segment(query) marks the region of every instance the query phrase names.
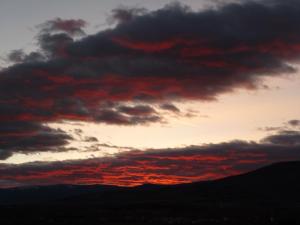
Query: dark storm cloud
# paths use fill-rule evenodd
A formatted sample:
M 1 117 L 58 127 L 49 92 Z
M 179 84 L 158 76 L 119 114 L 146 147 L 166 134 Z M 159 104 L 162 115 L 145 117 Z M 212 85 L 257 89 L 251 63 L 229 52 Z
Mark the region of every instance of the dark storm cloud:
M 152 107 L 145 105 L 138 105 L 136 106 L 120 106 L 118 109 L 119 111 L 128 115 L 138 115 L 136 116 L 144 115 L 148 115 L 155 114 L 156 112 Z
M 53 162 L 35 162 L 17 165 L 9 164 L 0 164 L 0 188 L 3 180 L 3 187 L 8 186 L 33 185 L 65 183 L 72 184 L 107 184 L 131 186 L 146 183 L 169 184 L 192 182 L 203 180 L 214 179 L 246 172 L 274 162 L 300 160 L 300 136 L 297 136 L 297 140 L 292 145 L 288 142 L 268 142 L 263 141 L 259 143 L 253 142 L 238 141 L 226 142 L 218 144 L 210 144 L 199 146 L 192 146 L 181 148 L 149 150 L 145 151 L 133 150 L 117 154 L 113 157 L 108 157 L 80 160 Z M 280 136 L 285 139 L 287 132 L 285 133 L 279 133 L 277 138 Z M 271 136 L 264 139 L 274 138 Z
M 43 33 L 60 32 L 61 31 L 65 32 L 71 35 L 81 35 L 85 34 L 84 30 L 83 29 L 87 24 L 85 20 L 79 19 L 76 20 L 72 19 L 67 20 L 59 18 L 57 18 L 53 20 L 50 20 L 38 26 L 41 30 L 42 34 Z
M 269 136 L 263 140 L 265 142 L 275 144 L 293 145 L 300 145 L 300 131 L 296 131 L 284 130 L 286 131 L 282 131 L 278 134 Z
M 7 58 L 8 58 L 8 60 L 12 62 L 17 63 L 24 61 L 25 55 L 24 51 L 19 49 L 20 50 L 14 50 L 11 52 L 10 53 Z
M 98 139 L 95 137 L 94 137 L 88 136 L 90 137 L 85 137 L 84 140 L 86 142 L 98 142 Z
M 115 110 L 100 110 L 96 116 L 96 120 L 97 122 L 101 122 L 109 124 L 124 125 L 134 125 L 151 123 L 161 121 L 160 117 L 156 115 L 151 115 L 149 112 L 145 113 L 145 111 L 134 109 L 130 107 L 121 109 L 122 112 L 122 110 L 126 110 L 125 115 Z
M 124 7 L 124 6 L 112 10 L 112 13 L 108 20 L 109 23 L 123 23 L 128 22 L 138 16 L 139 16 L 143 15 L 147 13 L 147 10 L 144 8 L 132 8 Z
M 1 122 L 0 131 L 0 160 L 5 159 L 9 157 L 14 153 L 29 153 L 37 151 L 60 151 L 59 147 L 63 147 L 60 149 L 64 149 L 63 146 L 67 144 L 71 137 L 61 130 L 57 129 L 53 129 L 41 124 L 32 122 Z
M 162 109 L 178 113 L 179 112 L 181 111 L 173 104 L 169 103 L 163 103 L 165 104 L 161 104 L 160 107 Z
M 134 9 L 117 9 L 112 13 L 117 23 L 114 27 L 76 40 L 75 35 L 83 33 L 84 21 L 55 19 L 40 26 L 41 30 L 37 37 L 40 49 L 27 55 L 16 51 L 10 60 L 19 62 L 0 71 L 0 124 L 12 122 L 44 123 L 65 120 L 77 120 L 122 125 L 136 125 L 162 121 L 161 116 L 153 112 L 133 116 L 133 110 L 118 109 L 118 105 L 137 104 L 148 105 L 180 100 L 215 100 L 220 94 L 240 88 L 258 88 L 262 78 L 280 75 L 296 71 L 290 64 L 299 61 L 300 51 L 300 1 L 258 1 L 254 2 L 233 3 L 212 9 L 202 10 L 197 12 L 179 4 L 170 4 L 161 9 L 154 11 Z M 0 150 L 8 156 L 12 145 L 9 138 L 0 143 Z M 112 102 L 112 107 L 102 107 L 103 102 Z M 33 145 L 31 151 L 37 151 L 41 148 Z M 14 143 L 22 143 L 17 136 Z M 23 143 L 18 147 L 24 147 Z
M 294 127 L 300 126 L 300 120 L 291 120 L 287 123 L 290 125 Z
M 45 60 L 45 58 L 41 53 L 37 52 L 32 52 L 28 54 L 26 54 L 23 50 L 19 49 L 20 50 L 14 50 L 9 53 L 5 59 L 8 63 L 21 63 L 37 61 L 41 61 Z

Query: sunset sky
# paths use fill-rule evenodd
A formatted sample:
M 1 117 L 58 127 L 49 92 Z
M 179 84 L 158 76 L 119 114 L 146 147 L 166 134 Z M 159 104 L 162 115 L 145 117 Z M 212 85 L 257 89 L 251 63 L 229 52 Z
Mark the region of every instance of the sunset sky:
M 300 49 L 300 2 L 296 0 L 225 1 L 192 0 L 180 1 L 150 0 L 72 0 L 0 0 L 0 121 L 0 187 L 59 184 L 107 184 L 131 186 L 147 183 L 164 184 L 173 184 L 215 179 L 249 171 L 274 162 L 300 160 L 300 73 L 299 69 Z

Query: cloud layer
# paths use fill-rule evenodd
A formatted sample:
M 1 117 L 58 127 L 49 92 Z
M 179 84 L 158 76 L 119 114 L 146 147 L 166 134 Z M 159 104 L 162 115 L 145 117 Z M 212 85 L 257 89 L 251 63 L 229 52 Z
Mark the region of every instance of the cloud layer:
M 2 160 L 17 151 L 40 151 L 42 147 L 38 143 L 41 135 L 57 139 L 57 144 L 53 141 L 42 148 L 63 146 L 70 138 L 67 134 L 47 128 L 46 123 L 64 120 L 77 120 L 119 125 L 137 125 L 163 121 L 162 116 L 153 108 L 153 104 L 162 105 L 161 109 L 176 113 L 180 110 L 170 103 L 180 100 L 215 100 L 220 94 L 240 88 L 258 88 L 263 77 L 277 76 L 296 71 L 290 64 L 299 61 L 300 51 L 300 2 L 290 0 L 286 1 L 276 1 L 233 3 L 214 9 L 209 9 L 197 12 L 179 4 L 171 4 L 155 11 L 149 11 L 142 9 L 115 9 L 112 17 L 115 27 L 79 38 L 78 35 L 83 35 L 86 22 L 82 20 L 63 20 L 58 18 L 40 25 L 41 30 L 37 37 L 39 46 L 38 51 L 27 54 L 21 51 L 15 51 L 10 55 L 13 65 L 0 71 L 0 122 L 2 129 L 11 129 L 8 135 L 0 136 L 0 156 Z
M 210 180 L 246 172 L 274 162 L 300 160 L 300 130 L 286 130 L 267 137 L 258 143 L 254 142 L 235 141 L 217 144 L 210 144 L 199 146 L 190 146 L 185 148 L 148 150 L 146 151 L 132 150 L 118 154 L 113 157 L 94 158 L 82 160 L 51 162 L 35 162 L 17 165 L 13 164 L 0 164 L 0 187 L 5 187 L 29 185 L 74 184 L 106 184 L 128 186 L 140 185 L 145 183 L 166 184 L 172 184 L 193 182 L 203 180 Z

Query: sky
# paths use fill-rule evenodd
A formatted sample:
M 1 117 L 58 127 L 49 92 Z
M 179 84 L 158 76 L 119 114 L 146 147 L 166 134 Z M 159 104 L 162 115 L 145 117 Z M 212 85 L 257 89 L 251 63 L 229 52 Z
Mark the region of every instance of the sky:
M 0 188 L 33 185 L 72 184 L 106 184 L 132 186 L 148 183 L 161 184 L 174 184 L 210 180 L 242 173 L 279 161 L 294 161 L 300 159 L 300 74 L 299 69 L 300 47 L 300 3 L 294 0 L 230 1 L 218 1 L 194 0 L 178 1 L 114 0 L 73 0 L 48 1 L 34 0 L 0 0 L 0 26 L 2 30 L 0 40 Z

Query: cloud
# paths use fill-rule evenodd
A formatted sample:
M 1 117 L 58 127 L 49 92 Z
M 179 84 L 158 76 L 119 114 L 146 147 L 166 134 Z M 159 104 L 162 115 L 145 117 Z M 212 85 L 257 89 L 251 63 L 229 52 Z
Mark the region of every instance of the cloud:
M 85 137 L 84 140 L 86 142 L 98 142 L 98 139 L 96 137 L 92 137 L 88 136 L 90 137 Z
M 9 157 L 14 153 L 28 153 L 46 151 L 60 151 L 67 150 L 63 147 L 73 138 L 67 134 L 63 131 L 58 129 L 53 129 L 41 124 L 32 122 L 2 122 L 0 128 L 0 160 L 5 159 Z
M 287 131 L 294 129 L 294 130 L 298 128 L 300 128 L 300 120 L 294 119 L 292 120 L 290 120 L 282 125 L 283 126 L 270 126 L 258 128 L 260 130 L 269 132 L 272 131 L 279 131 L 283 134 Z
M 177 113 L 181 112 L 180 111 L 174 104 L 168 103 L 163 103 L 165 104 L 161 104 L 160 107 L 161 109 Z
M 299 120 L 293 119 L 295 120 L 290 120 L 282 126 L 259 128 L 264 131 L 271 132 L 276 131 L 276 133 L 275 134 L 271 134 L 260 141 L 263 143 L 271 144 L 275 145 L 279 145 L 296 146 L 300 144 L 300 131 Z
M 147 13 L 147 10 L 144 8 L 131 8 L 123 6 L 112 10 L 111 16 L 108 19 L 109 24 L 116 23 L 124 23 L 128 22 L 136 17 L 143 15 Z
M 290 120 L 288 123 L 289 125 L 295 127 L 300 126 L 300 120 Z
M 21 49 L 17 49 L 19 50 L 14 50 L 10 52 L 4 60 L 5 61 L 8 63 L 23 63 L 35 61 L 41 61 L 45 60 L 45 58 L 41 53 L 37 52 L 32 52 L 28 54 L 27 54 Z
M 3 182 L 6 186 L 39 185 L 60 184 L 64 183 L 73 184 L 106 184 L 130 186 L 139 185 L 144 183 L 167 184 L 172 184 L 193 182 L 204 180 L 214 179 L 246 172 L 271 163 L 282 161 L 300 160 L 300 135 L 294 136 L 293 142 L 285 141 L 274 141 L 274 136 L 267 137 L 258 143 L 254 142 L 236 141 L 227 142 L 216 144 L 209 144 L 198 146 L 191 146 L 182 148 L 164 149 L 151 149 L 143 151 L 133 149 L 122 153 L 117 154 L 113 157 L 107 157 L 68 161 L 44 162 L 34 162 L 23 164 L 0 164 L 0 186 Z M 278 133 L 276 139 L 285 140 L 293 131 L 287 131 L 284 133 Z M 273 140 L 268 142 L 264 140 Z
M 101 122 L 109 124 L 124 125 L 131 125 L 144 124 L 162 121 L 160 117 L 155 115 L 144 115 L 150 113 L 145 113 L 145 111 L 139 109 L 128 107 L 130 108 L 124 107 L 126 108 L 121 108 L 121 112 L 123 110 L 126 115 L 114 110 L 100 110 L 96 116 L 96 120 L 97 122 Z
M 120 112 L 124 113 L 128 115 L 138 115 L 136 116 L 143 115 L 148 115 L 155 114 L 156 112 L 152 107 L 145 105 L 139 105 L 135 106 L 121 106 L 118 108 Z
M 17 52 L 9 58 L 16 63 L 0 71 L 0 123 L 35 123 L 42 124 L 67 120 L 85 121 L 119 125 L 138 125 L 164 121 L 161 115 L 151 112 L 142 113 L 137 105 L 147 105 L 148 109 L 154 104 L 160 104 L 182 100 L 216 100 L 219 95 L 241 88 L 253 89 L 259 87 L 263 78 L 279 76 L 296 71 L 290 64 L 298 62 L 300 54 L 300 3 L 296 1 L 258 1 L 256 2 L 232 3 L 212 9 L 194 11 L 188 7 L 178 4 L 171 4 L 155 11 L 140 10 L 127 8 L 114 10 L 113 14 L 118 23 L 112 28 L 79 38 L 74 36 L 83 33 L 83 29 L 86 24 L 83 20 L 65 20 L 58 18 L 40 25 L 41 31 L 37 37 L 40 50 L 26 54 Z M 0 143 L 1 152 L 10 155 L 12 143 L 23 143 L 18 135 L 14 140 L 9 138 Z M 113 103 L 111 107 L 101 107 L 105 101 Z M 118 105 L 129 105 L 132 109 L 124 109 Z M 33 145 L 31 149 L 36 152 L 40 147 Z
M 289 145 L 299 145 L 300 143 L 300 131 L 288 130 L 283 130 L 285 131 L 280 131 L 279 134 L 273 135 L 268 136 L 267 138 L 263 139 L 264 142 L 273 144 L 277 144 L 282 145 L 280 144 Z
M 8 56 L 8 61 L 15 62 L 13 63 L 18 63 L 24 61 L 25 56 L 25 52 L 24 54 L 23 50 L 19 49 L 20 50 L 14 50 L 11 52 L 10 53 Z
M 81 19 L 73 20 L 75 19 L 65 19 L 57 18 L 53 20 L 50 20 L 44 23 L 39 25 L 38 28 L 40 28 L 42 33 L 46 33 L 59 32 L 63 31 L 70 35 L 81 35 L 85 34 L 84 30 L 83 29 L 87 24 L 87 22 Z

